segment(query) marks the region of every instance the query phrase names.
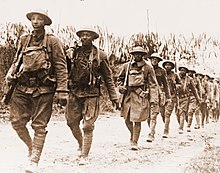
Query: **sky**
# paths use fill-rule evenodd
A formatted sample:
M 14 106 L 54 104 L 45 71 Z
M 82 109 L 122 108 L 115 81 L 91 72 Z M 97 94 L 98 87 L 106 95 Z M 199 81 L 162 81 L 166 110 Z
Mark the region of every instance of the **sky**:
M 140 32 L 147 33 L 148 31 L 157 32 L 162 35 L 166 35 L 172 33 L 187 35 L 192 33 L 197 34 L 204 32 L 211 35 L 220 36 L 220 23 L 218 18 L 220 15 L 220 0 L 0 0 L 0 23 L 13 22 L 20 22 L 24 24 L 30 25 L 30 23 L 26 17 L 26 13 L 34 9 L 40 8 L 48 10 L 49 15 L 53 22 L 52 27 L 60 25 L 61 26 L 72 25 L 78 28 L 86 26 L 94 26 L 98 25 L 109 30 L 108 31 L 117 35 L 123 35 L 125 36 Z

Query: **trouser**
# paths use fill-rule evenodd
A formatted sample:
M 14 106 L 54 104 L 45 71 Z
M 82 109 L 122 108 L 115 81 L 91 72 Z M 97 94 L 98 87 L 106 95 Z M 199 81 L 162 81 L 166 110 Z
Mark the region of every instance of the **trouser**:
M 208 112 L 207 103 L 203 102 L 202 102 L 200 107 L 201 107 L 202 121 L 201 122 L 203 128 L 204 126 L 205 117 L 206 119 L 208 116 Z
M 187 115 L 188 105 L 188 97 L 182 97 L 184 98 L 180 98 L 179 101 L 179 112 L 178 116 L 179 120 L 179 129 L 182 130 L 183 130 L 185 117 Z
M 134 144 L 137 144 L 139 139 L 141 128 L 141 122 L 131 122 L 130 119 L 130 112 L 129 110 L 129 115 L 128 115 L 126 120 L 125 121 L 126 126 L 128 129 L 130 133 L 130 142 Z
M 218 106 L 219 108 L 218 102 L 214 102 L 212 110 L 212 120 L 213 122 L 217 122 L 218 118 L 218 112 L 219 114 Z
M 201 113 L 201 105 L 197 107 L 195 114 L 196 121 L 197 127 L 199 127 L 200 129 L 201 122 L 200 118 L 201 119 L 200 117 Z
M 77 97 L 72 93 L 69 94 L 69 99 L 66 108 L 66 112 L 65 116 L 67 121 L 67 124 L 70 128 L 74 137 L 78 141 L 79 147 L 82 147 L 82 151 L 81 156 L 83 157 L 87 157 L 90 151 L 91 146 L 93 137 L 93 131 L 95 126 L 95 122 L 98 116 L 99 112 L 99 97 L 89 97 L 79 98 Z M 84 134 L 83 136 L 80 127 L 80 123 L 82 119 L 83 121 L 83 130 Z
M 175 106 L 176 102 L 177 99 L 174 97 L 172 97 L 171 100 L 171 102 L 168 102 L 165 107 L 165 119 L 164 130 L 164 134 L 169 134 L 169 127 L 170 121 L 170 117 Z
M 157 116 L 159 113 L 159 105 L 154 103 L 151 103 L 150 106 L 150 113 L 147 119 L 148 125 L 150 127 L 150 131 L 149 135 L 153 137 L 154 137 L 155 133 L 155 131 L 157 120 Z
M 196 98 L 194 96 L 190 96 L 189 101 L 189 107 L 188 112 L 187 116 L 188 114 L 187 119 L 187 127 L 191 127 L 192 122 L 193 118 L 193 116 L 198 108 L 199 106 L 197 103 Z
M 13 96 L 11 100 L 10 111 L 10 117 L 12 126 L 15 130 L 22 141 L 27 145 L 31 159 L 31 161 L 38 163 L 39 162 L 42 151 L 44 144 L 47 132 L 46 129 L 48 123 L 51 117 L 52 112 L 52 108 L 53 98 L 54 93 L 49 93 L 40 95 L 36 97 L 32 97 L 32 95 L 31 94 L 27 94 L 21 91 L 17 90 L 15 90 L 13 94 Z M 34 135 L 33 142 L 27 128 L 26 125 L 32 119 L 31 126 L 34 130 Z
M 167 104 L 165 104 L 165 105 L 160 107 L 160 113 L 163 121 L 165 124 L 165 116 L 167 115 L 165 115 Z

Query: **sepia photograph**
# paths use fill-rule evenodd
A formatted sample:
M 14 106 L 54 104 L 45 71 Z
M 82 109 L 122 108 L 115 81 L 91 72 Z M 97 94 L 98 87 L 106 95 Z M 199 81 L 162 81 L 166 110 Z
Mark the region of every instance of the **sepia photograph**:
M 220 173 L 220 63 L 220 21 L 218 23 L 220 0 L 41 0 L 0 0 L 0 134 L 0 173 L 146 173 Z

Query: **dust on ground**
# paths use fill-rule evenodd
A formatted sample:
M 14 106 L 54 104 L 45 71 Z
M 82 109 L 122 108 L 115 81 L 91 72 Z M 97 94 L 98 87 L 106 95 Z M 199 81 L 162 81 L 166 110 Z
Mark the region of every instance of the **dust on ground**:
M 84 166 L 79 166 L 78 163 L 77 143 L 67 125 L 63 114 L 52 117 L 52 118 L 48 125 L 48 133 L 39 166 L 39 173 L 92 173 L 125 172 L 172 173 L 184 173 L 192 158 L 199 156 L 207 145 L 212 143 L 216 145 L 219 141 L 220 137 L 220 132 L 219 123 L 215 123 L 211 122 L 201 129 L 192 129 L 191 133 L 185 132 L 182 135 L 178 134 L 178 125 L 175 115 L 171 115 L 170 134 L 169 138 L 165 139 L 162 138 L 163 128 L 162 117 L 158 116 L 157 121 L 155 141 L 151 143 L 147 143 L 146 140 L 149 129 L 146 122 L 142 122 L 142 128 L 139 140 L 139 146 L 140 150 L 136 151 L 130 150 L 129 133 L 125 125 L 122 117 L 120 117 L 119 112 L 114 113 L 109 113 L 101 114 L 98 119 L 95 126 L 93 142 L 89 158 L 89 164 Z M 27 162 L 26 158 L 27 150 L 23 142 L 19 139 L 9 123 L 0 123 L 0 172 L 5 173 L 19 173 L 24 171 L 24 168 Z M 29 128 L 32 136 L 34 132 Z M 194 126 L 195 122 L 193 121 L 193 128 Z

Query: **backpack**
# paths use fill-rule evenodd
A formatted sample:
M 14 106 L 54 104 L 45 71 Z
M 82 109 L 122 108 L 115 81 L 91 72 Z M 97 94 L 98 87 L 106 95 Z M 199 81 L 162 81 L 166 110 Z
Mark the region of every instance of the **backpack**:
M 70 77 L 72 84 L 70 85 L 78 86 L 82 87 L 82 88 L 94 85 L 99 85 L 100 79 L 100 73 L 99 75 L 100 67 L 100 53 L 99 49 L 95 48 L 92 48 L 92 50 L 89 55 L 89 58 L 87 59 L 81 59 L 83 58 L 79 56 L 80 51 L 80 47 L 76 49 L 71 60 L 71 68 L 69 74 L 69 79 Z

